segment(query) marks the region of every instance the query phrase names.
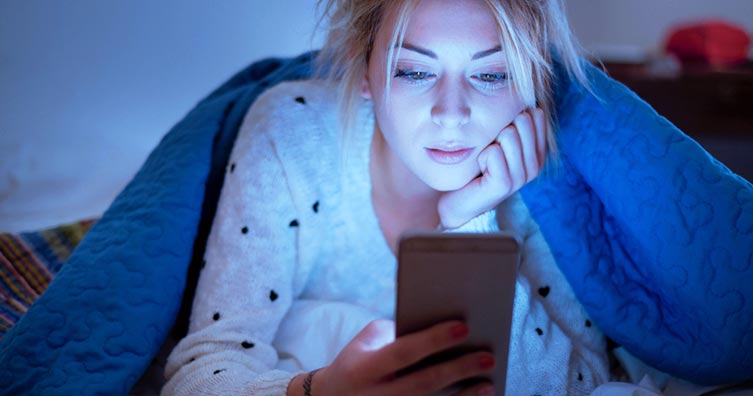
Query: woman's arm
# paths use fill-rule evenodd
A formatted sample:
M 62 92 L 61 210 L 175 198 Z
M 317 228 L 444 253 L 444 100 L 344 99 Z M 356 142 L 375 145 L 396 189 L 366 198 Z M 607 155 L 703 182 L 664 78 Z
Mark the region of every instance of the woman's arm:
M 266 133 L 275 129 L 275 121 L 266 115 L 252 110 L 244 122 L 231 156 L 207 248 L 204 267 L 197 286 L 188 335 L 176 347 L 169 358 L 165 373 L 168 380 L 162 395 L 215 394 L 237 394 L 284 395 L 292 374 L 273 370 L 279 358 L 272 342 L 280 322 L 290 307 L 294 298 L 294 277 L 297 268 L 296 257 L 297 228 L 289 227 L 290 218 L 295 218 L 295 210 L 282 166 Z

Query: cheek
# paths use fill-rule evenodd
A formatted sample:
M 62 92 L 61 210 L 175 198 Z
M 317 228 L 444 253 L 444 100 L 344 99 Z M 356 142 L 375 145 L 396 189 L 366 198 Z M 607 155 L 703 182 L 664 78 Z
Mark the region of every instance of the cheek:
M 481 130 L 483 131 L 485 137 L 490 142 L 495 139 L 501 130 L 511 124 L 517 115 L 526 108 L 519 99 L 515 99 L 511 96 L 500 100 L 496 100 L 490 101 L 481 106 L 477 113 L 478 119 L 482 126 Z
M 390 98 L 386 102 L 374 103 L 375 116 L 377 125 L 384 138 L 393 149 L 399 149 L 409 137 L 409 133 L 405 133 L 411 128 L 405 123 L 410 120 L 405 114 L 404 107 L 399 103 Z
M 387 103 L 383 105 L 381 109 L 383 126 L 389 125 L 390 129 L 396 134 L 395 138 L 405 141 L 412 139 L 415 132 L 423 122 L 426 122 L 426 116 L 429 112 L 423 102 L 415 96 L 407 95 L 395 84 L 391 88 Z

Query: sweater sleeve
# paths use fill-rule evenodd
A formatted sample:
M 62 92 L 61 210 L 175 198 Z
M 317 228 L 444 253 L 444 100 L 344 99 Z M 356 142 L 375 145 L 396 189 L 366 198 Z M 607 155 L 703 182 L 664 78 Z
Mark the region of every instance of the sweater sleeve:
M 207 246 L 204 264 L 196 290 L 188 335 L 178 343 L 169 357 L 165 371 L 167 382 L 161 395 L 285 395 L 288 384 L 294 374 L 274 369 L 278 361 L 278 354 L 272 344 L 281 321 L 292 305 L 295 293 L 294 280 L 297 267 L 297 241 L 296 212 L 285 172 L 268 133 L 273 131 L 276 122 L 254 105 L 245 119 L 232 152 Z
M 493 209 L 480 214 L 461 226 L 453 229 L 445 229 L 444 232 L 453 233 L 475 233 L 479 234 L 496 232 L 500 231 L 496 215 L 496 209 Z

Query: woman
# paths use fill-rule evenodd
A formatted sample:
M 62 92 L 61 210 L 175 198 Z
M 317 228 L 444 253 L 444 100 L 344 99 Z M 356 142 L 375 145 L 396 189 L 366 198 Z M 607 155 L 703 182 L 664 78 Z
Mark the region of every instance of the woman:
M 468 335 L 465 324 L 453 320 L 394 340 L 395 251 L 400 235 L 407 231 L 436 229 L 471 232 L 510 230 L 523 238 L 523 261 L 516 287 L 507 388 L 507 394 L 586 394 L 608 378 L 603 334 L 591 325 L 556 265 L 541 234 L 516 192 L 540 173 L 548 153 L 554 152 L 551 106 L 552 52 L 557 52 L 573 77 L 584 79 L 559 0 L 524 1 L 460 0 L 386 1 L 331 0 L 327 5 L 331 29 L 320 59 L 330 78 L 282 84 L 269 90 L 250 108 L 233 149 L 206 254 L 206 263 L 197 288 L 189 333 L 173 351 L 165 371 L 169 381 L 162 394 L 347 395 L 413 395 L 437 393 L 455 382 L 495 369 L 494 357 L 488 352 L 477 351 L 399 378 L 394 373 L 427 356 L 458 344 Z M 480 383 L 462 390 L 463 395 L 492 395 L 492 384 Z

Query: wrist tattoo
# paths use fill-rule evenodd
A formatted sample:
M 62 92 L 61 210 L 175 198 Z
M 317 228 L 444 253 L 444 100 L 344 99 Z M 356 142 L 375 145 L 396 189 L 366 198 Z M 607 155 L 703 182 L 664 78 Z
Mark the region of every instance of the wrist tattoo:
M 303 385 L 304 392 L 304 396 L 312 396 L 311 389 L 314 374 L 320 369 L 316 369 L 308 373 L 308 374 L 304 380 Z

